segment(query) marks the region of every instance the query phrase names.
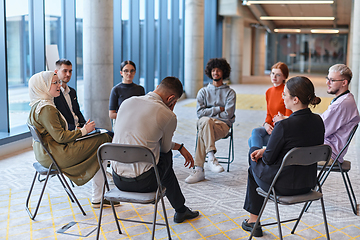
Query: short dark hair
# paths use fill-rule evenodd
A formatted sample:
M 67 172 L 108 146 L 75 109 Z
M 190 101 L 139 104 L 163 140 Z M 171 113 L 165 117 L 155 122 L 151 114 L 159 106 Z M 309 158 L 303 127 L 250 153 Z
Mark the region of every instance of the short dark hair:
M 120 65 L 120 70 L 121 72 L 123 68 L 128 64 L 132 65 L 136 71 L 136 66 L 134 62 L 129 60 L 125 60 L 127 61 L 123 61 Z
M 56 63 L 56 67 L 58 68 L 62 67 L 60 66 L 63 65 L 63 64 L 68 66 L 72 66 L 72 64 L 70 60 L 62 58 L 62 59 L 57 60 Z
M 228 62 L 223 58 L 213 58 L 208 61 L 206 66 L 205 69 L 205 74 L 211 79 L 213 79 L 211 75 L 211 73 L 212 69 L 217 68 L 221 69 L 223 73 L 223 79 L 227 79 L 230 76 L 231 68 Z
M 183 86 L 181 82 L 178 78 L 171 76 L 167 76 L 169 77 L 165 77 L 160 83 L 159 86 L 162 87 L 163 87 L 168 90 L 178 98 L 180 98 L 183 93 Z
M 298 97 L 302 104 L 307 105 L 312 104 L 314 107 L 321 102 L 321 100 L 319 97 L 315 96 L 315 91 L 313 83 L 306 77 L 302 76 L 297 76 L 290 79 L 286 82 L 286 87 L 289 91 L 290 95 L 293 97 Z

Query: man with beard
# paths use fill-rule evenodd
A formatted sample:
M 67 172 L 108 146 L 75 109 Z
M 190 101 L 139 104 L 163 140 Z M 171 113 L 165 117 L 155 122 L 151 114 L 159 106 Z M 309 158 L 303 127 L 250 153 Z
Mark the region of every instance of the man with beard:
M 197 139 L 195 157 L 195 167 L 190 176 L 185 179 L 185 183 L 195 183 L 205 179 L 204 166 L 206 155 L 208 158 L 208 166 L 212 172 L 220 173 L 225 170 L 219 163 L 215 156 L 216 151 L 215 142 L 216 141 L 226 136 L 235 120 L 235 114 L 236 94 L 234 90 L 230 88 L 227 84 L 223 83 L 223 80 L 229 77 L 231 68 L 227 61 L 222 58 L 213 58 L 208 61 L 205 70 L 205 74 L 213 81 L 206 86 L 200 89 L 197 95 L 197 114 L 198 118 L 197 125 Z
M 66 84 L 70 81 L 72 74 L 72 64 L 69 60 L 65 59 L 59 59 L 56 63 L 56 70 L 54 71 L 58 76 L 59 79 L 62 83 L 61 89 L 59 97 L 54 98 L 54 102 L 57 108 L 65 118 L 68 124 L 68 129 L 73 130 L 78 127 L 82 127 L 86 122 L 83 115 L 80 110 L 79 104 L 77 99 L 77 95 L 75 89 L 71 88 Z
M 353 94 L 348 90 L 352 76 L 352 72 L 349 67 L 343 64 L 337 64 L 330 67 L 328 71 L 328 75 L 326 78 L 326 83 L 328 87 L 327 93 L 336 95 L 335 97 L 331 102 L 328 108 L 321 116 L 324 122 L 325 128 L 325 138 L 324 143 L 332 147 L 332 156 L 329 162 L 330 165 L 346 143 L 350 133 L 354 126 L 359 123 L 360 117 Z M 347 151 L 346 149 L 339 158 L 340 164 L 344 161 L 343 157 Z M 318 162 L 322 165 L 326 164 Z

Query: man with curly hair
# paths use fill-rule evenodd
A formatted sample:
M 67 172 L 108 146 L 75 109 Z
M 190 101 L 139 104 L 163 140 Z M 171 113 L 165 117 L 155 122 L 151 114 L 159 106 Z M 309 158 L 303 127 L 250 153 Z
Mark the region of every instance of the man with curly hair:
M 223 83 L 223 80 L 229 77 L 231 68 L 227 61 L 222 58 L 213 58 L 208 61 L 205 70 L 205 74 L 214 81 L 198 91 L 197 98 L 197 117 L 198 115 L 197 128 L 198 132 L 197 137 L 197 145 L 195 155 L 195 167 L 190 176 L 185 179 L 185 183 L 195 183 L 205 179 L 204 166 L 206 155 L 208 158 L 208 166 L 211 171 L 218 173 L 223 172 L 224 168 L 219 163 L 215 156 L 216 151 L 215 142 L 216 141 L 226 136 L 235 120 L 235 112 L 236 94 L 234 90 L 230 88 L 227 84 Z

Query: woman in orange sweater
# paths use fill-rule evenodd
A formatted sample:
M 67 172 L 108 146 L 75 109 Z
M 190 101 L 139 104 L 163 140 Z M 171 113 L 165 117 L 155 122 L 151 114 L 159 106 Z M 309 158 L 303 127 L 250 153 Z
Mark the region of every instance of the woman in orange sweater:
M 268 141 L 273 129 L 274 125 L 273 119 L 276 115 L 280 114 L 285 116 L 289 116 L 292 113 L 291 110 L 286 109 L 282 97 L 286 79 L 288 78 L 289 72 L 288 68 L 286 64 L 282 62 L 278 62 L 272 66 L 270 75 L 273 86 L 266 91 L 267 113 L 265 121 L 262 127 L 253 129 L 252 134 L 248 141 L 249 146 L 250 148 L 255 146 L 261 148 L 267 145 Z

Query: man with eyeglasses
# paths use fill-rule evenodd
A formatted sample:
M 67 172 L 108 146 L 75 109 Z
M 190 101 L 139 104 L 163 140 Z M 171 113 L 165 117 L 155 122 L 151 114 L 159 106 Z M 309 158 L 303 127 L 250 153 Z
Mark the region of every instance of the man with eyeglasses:
M 330 67 L 328 75 L 326 78 L 326 83 L 328 87 L 327 93 L 336 95 L 335 97 L 331 102 L 328 108 L 321 116 L 324 122 L 325 128 L 325 138 L 324 143 L 332 147 L 332 156 L 329 162 L 330 165 L 346 143 L 350 133 L 354 126 L 360 122 L 360 117 L 353 94 L 348 90 L 352 75 L 352 70 L 344 64 L 337 64 Z M 338 159 L 341 164 L 344 161 L 343 156 L 347 153 L 347 148 Z M 326 164 L 318 162 L 321 165 Z
M 70 81 L 72 74 L 72 64 L 69 60 L 65 59 L 59 59 L 56 63 L 56 68 L 54 72 L 57 74 L 59 79 L 62 83 L 61 89 L 59 97 L 54 98 L 54 102 L 57 108 L 65 118 L 68 124 L 68 129 L 73 130 L 77 127 L 81 128 L 86 122 L 84 117 L 80 110 L 79 104 L 77 100 L 77 95 L 75 89 L 71 88 L 66 84 Z

